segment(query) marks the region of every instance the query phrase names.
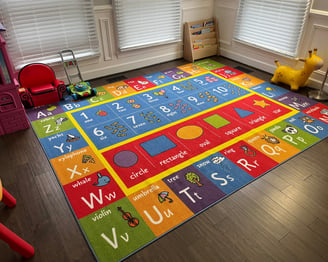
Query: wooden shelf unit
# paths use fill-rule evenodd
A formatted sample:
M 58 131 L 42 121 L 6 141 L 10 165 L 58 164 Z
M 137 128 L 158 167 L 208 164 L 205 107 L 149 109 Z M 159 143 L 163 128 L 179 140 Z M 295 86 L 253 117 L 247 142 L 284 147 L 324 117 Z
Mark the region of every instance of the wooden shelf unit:
M 193 63 L 195 60 L 219 54 L 219 45 L 217 27 L 216 20 L 215 18 L 206 19 L 192 22 L 186 22 L 184 25 L 184 59 Z

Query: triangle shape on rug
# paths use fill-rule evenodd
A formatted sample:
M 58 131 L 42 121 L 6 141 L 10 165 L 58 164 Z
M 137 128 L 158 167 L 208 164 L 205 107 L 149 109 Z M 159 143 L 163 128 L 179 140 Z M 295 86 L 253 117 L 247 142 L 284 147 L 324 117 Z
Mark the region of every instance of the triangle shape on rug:
M 252 114 L 254 114 L 254 112 L 238 108 L 234 107 L 233 108 L 239 116 L 240 118 L 244 118 Z

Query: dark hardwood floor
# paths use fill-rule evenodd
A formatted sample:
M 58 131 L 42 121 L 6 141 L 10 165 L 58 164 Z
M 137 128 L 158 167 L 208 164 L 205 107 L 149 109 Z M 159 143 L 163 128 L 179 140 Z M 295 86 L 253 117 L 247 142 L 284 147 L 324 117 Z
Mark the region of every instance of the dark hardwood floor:
M 175 261 L 283 261 L 292 262 L 296 261 L 313 262 L 328 261 L 328 139 L 326 139 L 273 170 L 207 210 L 132 256 L 127 261 L 154 261 L 158 262 Z M 39 262 L 80 261 L 78 262 L 96 261 L 82 235 L 47 159 L 32 129 L 29 129 L 0 137 L 0 176 L 4 185 L 17 199 L 17 207 L 9 209 L 0 202 L 0 222 L 31 243 L 36 248 L 36 254 L 30 261 Z M 113 77 L 123 76 L 131 78 L 188 63 L 182 59 L 91 81 L 93 86 L 105 84 Z M 10 249 L 4 242 L 0 241 L 0 262 L 25 260 Z M 269 80 L 272 75 L 241 65 L 251 70 L 251 74 L 264 80 Z M 224 64 L 234 67 L 241 64 L 221 57 L 212 58 Z

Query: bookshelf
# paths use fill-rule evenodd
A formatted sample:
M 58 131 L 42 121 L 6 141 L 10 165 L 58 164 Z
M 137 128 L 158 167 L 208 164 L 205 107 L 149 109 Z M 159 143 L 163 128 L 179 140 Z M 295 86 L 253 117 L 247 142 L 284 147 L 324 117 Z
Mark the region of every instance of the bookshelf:
M 193 63 L 195 60 L 219 54 L 219 50 L 217 26 L 215 18 L 206 19 L 192 22 L 186 22 L 184 25 L 184 59 Z

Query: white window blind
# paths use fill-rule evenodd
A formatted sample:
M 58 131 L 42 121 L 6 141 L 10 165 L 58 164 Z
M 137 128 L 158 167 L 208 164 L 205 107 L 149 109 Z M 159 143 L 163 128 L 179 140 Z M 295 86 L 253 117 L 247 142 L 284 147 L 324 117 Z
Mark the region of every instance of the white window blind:
M 59 51 L 65 49 L 72 49 L 77 57 L 91 56 L 99 53 L 93 10 L 93 0 L 0 0 L 0 20 L 7 29 L 5 37 L 7 42 L 7 48 L 16 70 L 26 64 L 37 62 L 52 63 L 60 61 Z
M 240 0 L 239 12 L 237 18 L 234 36 L 235 40 L 284 55 L 292 57 L 296 57 L 304 26 L 309 10 L 311 0 Z
M 181 0 L 113 0 L 115 22 L 117 35 L 118 35 L 118 46 L 121 51 L 174 42 L 181 41 Z

